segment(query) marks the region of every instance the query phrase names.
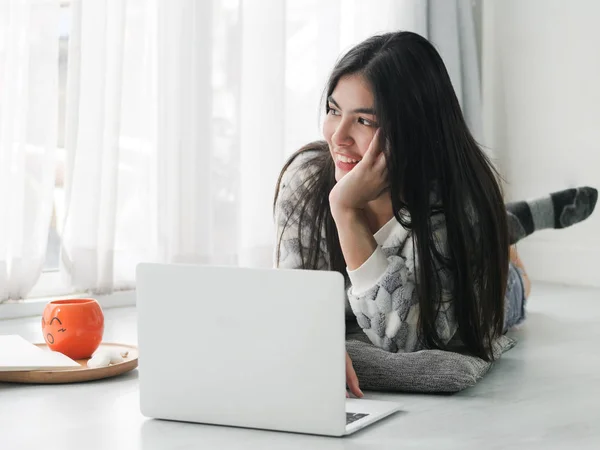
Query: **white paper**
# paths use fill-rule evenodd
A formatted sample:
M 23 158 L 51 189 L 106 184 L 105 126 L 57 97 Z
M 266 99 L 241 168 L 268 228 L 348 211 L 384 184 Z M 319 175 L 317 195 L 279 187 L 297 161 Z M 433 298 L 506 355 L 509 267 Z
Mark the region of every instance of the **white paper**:
M 20 371 L 43 370 L 56 370 L 72 368 L 81 366 L 77 362 L 61 353 L 44 350 L 30 343 L 18 335 L 0 335 L 0 371 Z

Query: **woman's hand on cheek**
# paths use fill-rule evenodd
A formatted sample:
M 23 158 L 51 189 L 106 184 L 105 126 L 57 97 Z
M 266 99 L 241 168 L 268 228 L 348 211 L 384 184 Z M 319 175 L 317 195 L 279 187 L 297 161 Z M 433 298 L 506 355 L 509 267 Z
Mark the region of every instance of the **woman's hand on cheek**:
M 385 157 L 381 150 L 379 143 L 379 129 L 374 135 L 372 140 L 366 152 L 361 161 L 336 184 L 330 193 L 329 198 L 332 213 L 335 217 L 336 213 L 351 210 L 357 210 L 364 209 L 367 203 L 379 197 L 383 191 L 387 188 L 387 169 Z

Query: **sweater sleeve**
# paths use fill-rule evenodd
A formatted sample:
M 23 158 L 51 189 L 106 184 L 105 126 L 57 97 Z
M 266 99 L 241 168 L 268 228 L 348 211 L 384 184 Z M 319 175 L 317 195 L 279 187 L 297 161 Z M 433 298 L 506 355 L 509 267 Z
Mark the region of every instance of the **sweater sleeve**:
M 273 258 L 273 264 L 275 268 L 292 269 L 302 269 L 302 256 L 307 254 L 310 244 L 310 237 L 305 229 L 300 228 L 300 202 L 302 189 L 311 173 L 304 163 L 315 156 L 316 152 L 308 151 L 297 156 L 282 174 L 274 210 L 276 237 L 275 248 Z M 318 244 L 321 250 L 317 266 L 318 270 L 326 270 L 329 266 L 326 244 L 323 230 L 321 230 L 321 238 Z M 310 217 L 306 214 L 302 220 L 306 223 L 310 223 Z
M 413 262 L 413 242 L 409 237 L 406 255 L 397 254 L 396 249 L 377 248 L 368 260 L 356 270 L 348 272 L 352 286 L 348 290 L 349 302 L 359 325 L 373 344 L 389 352 L 412 352 L 423 348 L 418 336 L 419 302 L 415 286 L 415 268 Z M 449 341 L 455 333 L 457 328 L 454 318 L 451 297 L 451 278 L 438 266 L 442 287 L 442 300 L 436 321 L 436 327 L 441 339 L 445 342 Z M 442 218 L 432 220 L 435 244 L 442 254 L 446 254 L 447 247 L 445 223 Z

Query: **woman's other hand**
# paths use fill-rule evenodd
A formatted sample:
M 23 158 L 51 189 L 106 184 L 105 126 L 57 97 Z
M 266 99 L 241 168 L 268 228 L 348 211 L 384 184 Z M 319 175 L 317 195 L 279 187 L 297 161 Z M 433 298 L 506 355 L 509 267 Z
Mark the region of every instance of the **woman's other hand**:
M 346 383 L 350 392 L 358 398 L 362 398 L 364 395 L 360 389 L 359 384 L 358 378 L 355 371 L 350 357 L 348 353 L 346 353 Z M 349 397 L 348 391 L 345 396 Z

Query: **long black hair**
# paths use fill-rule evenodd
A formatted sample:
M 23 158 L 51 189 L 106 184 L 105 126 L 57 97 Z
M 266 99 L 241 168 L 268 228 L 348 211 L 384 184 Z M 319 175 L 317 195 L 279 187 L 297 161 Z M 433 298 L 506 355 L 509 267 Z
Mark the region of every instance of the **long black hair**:
M 375 111 L 387 162 L 392 206 L 396 220 L 412 233 L 418 267 L 416 276 L 420 310 L 419 333 L 422 344 L 429 348 L 446 348 L 438 333 L 435 325 L 442 299 L 442 286 L 438 269 L 442 267 L 453 276 L 452 299 L 460 337 L 469 352 L 486 360 L 493 359 L 492 340 L 502 333 L 504 322 L 504 301 L 509 261 L 509 245 L 505 207 L 496 171 L 469 131 L 443 61 L 433 45 L 424 38 L 412 32 L 395 32 L 372 37 L 354 47 L 338 61 L 328 81 L 325 98 L 330 96 L 341 78 L 348 75 L 361 75 L 369 84 L 373 94 Z M 301 256 L 303 269 L 315 269 L 323 250 L 321 243 L 324 229 L 330 268 L 345 275 L 345 264 L 336 229 L 329 207 L 328 196 L 335 183 L 335 168 L 326 142 L 320 141 L 305 146 L 292 156 L 282 171 L 282 176 L 296 156 L 307 151 L 315 151 L 315 156 L 306 162 L 307 166 L 317 167 L 306 180 L 295 207 L 300 218 L 298 233 L 308 233 L 310 244 Z M 446 222 L 447 243 L 436 243 L 432 233 L 432 217 L 436 214 L 443 214 Z M 431 202 L 432 188 L 437 194 L 439 202 Z M 445 245 L 445 252 L 440 252 L 440 245 Z

